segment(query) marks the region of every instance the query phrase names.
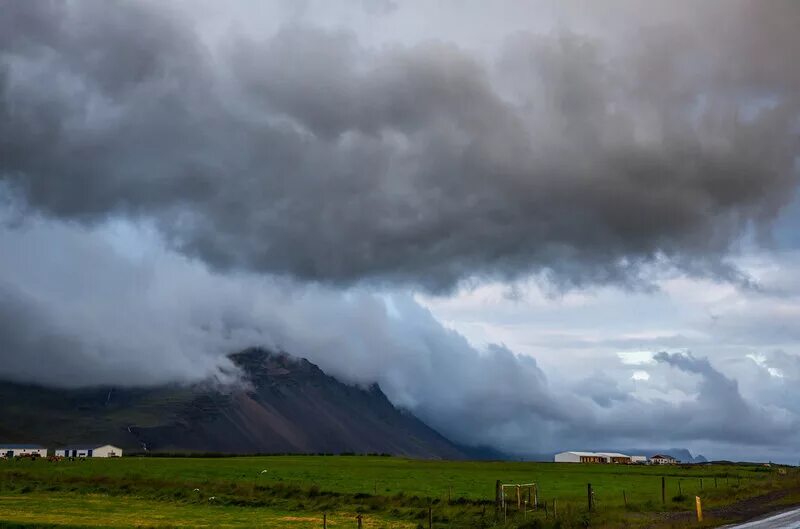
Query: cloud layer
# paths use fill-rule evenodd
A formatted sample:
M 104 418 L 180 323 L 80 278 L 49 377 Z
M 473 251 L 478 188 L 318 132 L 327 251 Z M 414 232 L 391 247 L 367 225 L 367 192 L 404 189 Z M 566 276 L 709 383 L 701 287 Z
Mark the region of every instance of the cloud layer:
M 221 268 L 264 272 L 329 283 L 399 282 L 441 291 L 472 278 L 513 278 L 542 269 L 561 284 L 641 282 L 641 264 L 665 261 L 698 275 L 736 276 L 724 259 L 731 246 L 751 228 L 763 232 L 796 187 L 797 123 L 800 70 L 791 56 L 775 49 L 795 49 L 797 10 L 781 3 L 721 3 L 700 12 L 700 23 L 675 22 L 610 41 L 568 32 L 546 35 L 521 34 L 510 37 L 488 62 L 455 45 L 437 42 L 369 48 L 354 33 L 291 23 L 260 39 L 232 33 L 212 46 L 192 29 L 180 12 L 151 4 L 123 3 L 98 9 L 90 2 L 14 2 L 0 20 L 0 156 L 4 160 L 0 176 L 30 207 L 54 216 L 90 222 L 116 215 L 152 219 L 174 248 Z M 713 22 L 725 29 L 711 36 L 705 25 Z
M 796 391 L 780 388 L 797 382 L 796 356 L 772 354 L 762 362 L 781 367 L 787 380 L 767 378 L 756 385 L 763 392 L 775 392 L 755 399 L 744 397 L 736 382 L 715 368 L 708 360 L 683 353 L 662 353 L 644 367 L 651 375 L 649 394 L 638 394 L 625 375 L 631 370 L 599 356 L 593 364 L 597 369 L 579 380 L 569 370 L 544 372 L 532 357 L 517 355 L 500 344 L 478 349 L 457 332 L 446 328 L 412 296 L 396 291 L 378 293 L 362 288 L 342 290 L 247 274 L 223 275 L 160 246 L 153 230 L 114 223 L 92 230 L 51 221 L 30 219 L 0 230 L 0 245 L 17 249 L 13 257 L 0 260 L 0 378 L 72 387 L 101 384 L 133 385 L 196 381 L 220 375 L 220 367 L 230 369 L 225 353 L 256 344 L 309 358 L 329 373 L 351 383 L 379 383 L 394 404 L 409 409 L 453 439 L 470 444 L 487 444 L 522 455 L 583 446 L 631 446 L 643 443 L 732 443 L 738 447 L 781 447 L 795 442 L 800 410 L 795 409 Z

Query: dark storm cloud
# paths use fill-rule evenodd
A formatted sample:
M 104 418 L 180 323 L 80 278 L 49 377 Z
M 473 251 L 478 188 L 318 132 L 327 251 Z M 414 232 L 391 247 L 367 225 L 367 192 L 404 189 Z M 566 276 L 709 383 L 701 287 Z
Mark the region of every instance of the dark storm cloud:
M 706 2 L 693 16 L 613 42 L 573 33 L 512 36 L 492 61 L 479 60 L 464 48 L 439 41 L 369 49 L 352 33 L 291 24 L 258 40 L 233 32 L 218 48 L 194 33 L 180 13 L 154 3 L 44 2 L 8 2 L 0 12 L 0 193 L 10 197 L 19 222 L 0 228 L 0 375 L 3 379 L 71 386 L 102 384 L 131 385 L 200 380 L 218 373 L 226 352 L 258 344 L 310 358 L 344 381 L 380 384 L 394 403 L 410 409 L 442 432 L 464 443 L 488 443 L 519 453 L 601 445 L 707 441 L 775 447 L 797 442 L 796 356 L 770 353 L 763 364 L 784 373 L 781 379 L 760 366 L 758 388 L 768 388 L 770 409 L 743 395 L 735 381 L 702 357 L 662 353 L 646 369 L 663 398 L 644 398 L 631 387 L 629 368 L 599 372 L 574 384 L 547 377 L 536 362 L 497 345 L 481 351 L 444 326 L 409 295 L 337 287 L 362 281 L 420 285 L 437 291 L 476 277 L 512 278 L 539 270 L 559 284 L 646 282 L 641 265 L 673 264 L 692 274 L 739 277 L 724 259 L 731 246 L 751 228 L 762 234 L 795 189 L 800 71 L 794 60 L 799 12 L 794 2 Z M 160 239 L 127 242 L 155 253 L 141 260 L 120 257 L 102 232 L 119 217 L 154 226 L 172 248 L 214 267 L 159 249 Z M 654 347 L 692 342 L 676 335 L 646 342 Z M 383 1 L 363 4 L 377 16 L 395 6 Z M 599 345 L 570 334 L 571 348 Z M 613 346 L 627 349 L 643 339 L 621 338 Z M 778 326 L 790 318 L 766 312 Z
M 352 34 L 291 25 L 259 41 L 232 35 L 221 49 L 210 49 L 171 10 L 132 3 L 11 2 L 0 16 L 0 176 L 27 205 L 50 215 L 92 223 L 116 214 L 152 219 L 174 247 L 222 269 L 243 269 L 335 283 L 400 281 L 438 290 L 476 276 L 509 278 L 539 270 L 561 283 L 609 282 L 638 283 L 642 263 L 665 262 L 695 273 L 730 277 L 738 274 L 723 261 L 731 245 L 751 227 L 764 231 L 796 186 L 799 69 L 792 57 L 800 15 L 793 3 L 725 3 L 704 11 L 700 26 L 721 20 L 719 33 L 690 25 L 656 29 L 615 46 L 569 34 L 546 37 L 518 36 L 509 40 L 496 65 L 490 68 L 453 44 L 429 43 L 376 50 L 364 48 Z

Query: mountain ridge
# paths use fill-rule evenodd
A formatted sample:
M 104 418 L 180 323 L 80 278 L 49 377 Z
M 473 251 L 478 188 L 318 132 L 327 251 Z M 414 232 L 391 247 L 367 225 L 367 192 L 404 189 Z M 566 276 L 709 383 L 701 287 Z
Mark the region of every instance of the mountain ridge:
M 394 407 L 377 384 L 361 387 L 344 384 L 307 360 L 258 348 L 252 348 L 228 356 L 241 371 L 244 383 L 223 386 L 202 382 L 186 386 L 168 385 L 146 388 L 112 388 L 58 389 L 0 381 L 0 439 L 53 445 L 100 442 L 117 444 L 124 448 L 159 452 L 285 453 L 387 453 L 412 457 L 458 459 L 469 457 L 469 450 L 453 443 L 410 413 Z

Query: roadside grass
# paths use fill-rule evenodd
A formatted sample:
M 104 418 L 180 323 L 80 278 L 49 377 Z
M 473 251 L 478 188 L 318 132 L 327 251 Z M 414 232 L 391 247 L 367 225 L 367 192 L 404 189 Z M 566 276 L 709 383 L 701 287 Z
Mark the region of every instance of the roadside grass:
M 25 495 L 0 495 L 0 516 L 8 523 L 23 527 L 44 526 L 61 527 L 126 528 L 130 527 L 187 528 L 220 528 L 271 527 L 291 529 L 321 528 L 321 516 L 271 509 L 244 509 L 233 506 L 171 503 L 125 497 L 110 498 L 109 496 L 93 494 L 78 495 L 50 494 L 29 494 Z M 365 529 L 383 527 L 391 529 L 403 529 L 415 527 L 411 522 L 392 521 L 376 516 L 365 515 L 362 522 Z M 354 515 L 350 513 L 332 512 L 327 515 L 327 525 L 332 528 L 356 526 Z
M 322 513 L 328 513 L 329 527 L 356 527 L 355 515 L 362 512 L 364 528 L 428 528 L 428 508 L 432 509 L 434 528 L 520 528 L 623 527 L 627 528 L 709 526 L 737 517 L 735 512 L 724 513 L 724 507 L 765 496 L 762 502 L 781 505 L 800 504 L 800 476 L 795 469 L 747 465 L 673 466 L 669 467 L 508 462 L 423 461 L 389 457 L 343 456 L 269 456 L 226 458 L 131 458 L 78 461 L 0 461 L 0 527 L 37 527 L 162 527 L 265 527 L 288 528 L 321 527 Z M 518 513 L 515 500 L 509 504 L 505 521 L 495 522 L 494 491 L 496 479 L 506 483 L 538 483 L 540 508 L 537 512 Z M 701 497 L 709 520 L 701 526 L 692 517 L 696 495 Z M 587 512 L 587 483 L 595 490 L 594 512 Z M 661 498 L 661 477 L 665 478 L 665 502 Z M 554 499 L 558 518 L 553 517 Z

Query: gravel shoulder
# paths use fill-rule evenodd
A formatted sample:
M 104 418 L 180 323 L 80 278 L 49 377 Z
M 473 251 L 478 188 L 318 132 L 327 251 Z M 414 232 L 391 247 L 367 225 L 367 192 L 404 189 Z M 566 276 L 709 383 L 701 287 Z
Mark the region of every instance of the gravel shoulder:
M 704 510 L 705 519 L 709 522 L 726 523 L 725 528 L 767 529 L 793 529 L 800 526 L 800 488 L 794 487 L 776 491 L 735 502 L 729 505 Z M 692 511 L 662 513 L 664 521 L 675 522 L 679 521 L 688 522 L 694 521 L 696 514 Z M 774 522 L 765 522 L 779 516 L 783 516 Z

